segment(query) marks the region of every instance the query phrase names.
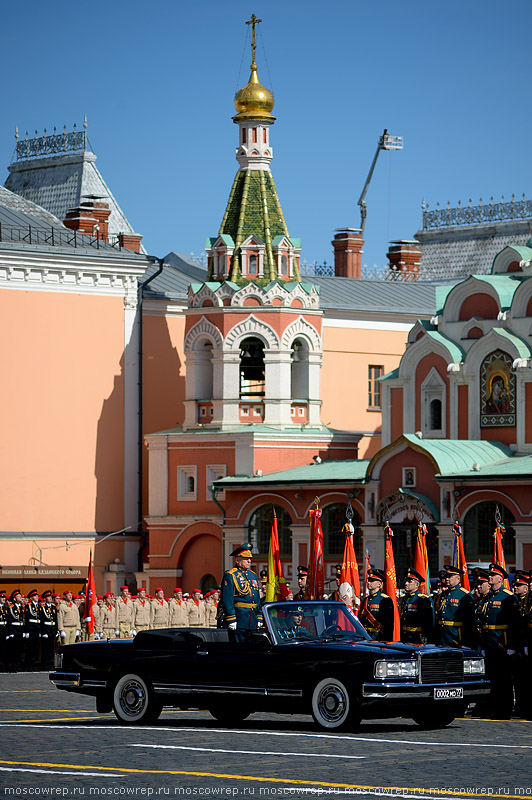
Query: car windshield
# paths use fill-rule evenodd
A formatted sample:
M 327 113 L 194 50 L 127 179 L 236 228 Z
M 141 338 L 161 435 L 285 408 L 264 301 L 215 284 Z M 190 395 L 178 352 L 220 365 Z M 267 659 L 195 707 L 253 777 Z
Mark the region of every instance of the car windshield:
M 316 601 L 299 602 L 282 602 L 268 604 L 263 608 L 267 623 L 277 642 L 302 641 L 330 639 L 349 640 L 367 639 L 368 635 L 359 621 L 345 604 L 338 602 Z

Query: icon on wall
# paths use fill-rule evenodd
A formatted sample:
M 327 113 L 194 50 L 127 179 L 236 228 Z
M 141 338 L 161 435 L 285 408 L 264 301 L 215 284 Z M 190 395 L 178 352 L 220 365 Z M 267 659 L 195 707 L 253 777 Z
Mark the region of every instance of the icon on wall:
M 480 398 L 481 406 L 481 426 L 486 427 L 515 426 L 515 377 L 512 371 L 512 359 L 501 351 L 496 351 L 486 358 L 482 365 L 480 374 L 481 388 Z
M 402 467 L 402 487 L 410 487 L 412 488 L 416 486 L 416 467 Z

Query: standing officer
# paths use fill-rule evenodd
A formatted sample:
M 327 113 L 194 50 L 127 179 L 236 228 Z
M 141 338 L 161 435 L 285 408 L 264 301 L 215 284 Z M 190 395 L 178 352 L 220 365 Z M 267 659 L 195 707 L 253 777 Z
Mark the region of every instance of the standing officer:
M 529 664 L 527 655 L 525 651 L 526 645 L 530 599 L 529 586 L 529 573 L 522 570 L 517 570 L 512 584 L 513 591 L 518 601 L 520 621 L 519 648 L 517 653 L 513 660 L 514 664 L 515 706 L 514 713 L 524 717 L 527 713 L 527 699 L 529 691 Z
M 6 672 L 9 668 L 9 662 L 7 656 L 7 650 L 9 643 L 9 609 L 6 600 L 6 591 L 1 589 L 0 594 L 0 672 Z
M 341 601 L 340 591 L 339 590 L 341 578 L 342 564 L 338 564 L 334 566 L 335 572 L 336 589 L 330 594 L 329 600 L 337 601 Z
M 134 614 L 133 601 L 130 595 L 129 588 L 126 584 L 120 587 L 120 594 L 115 603 L 115 637 L 123 639 L 135 635 L 133 624 L 133 618 Z
M 394 609 L 392 599 L 382 591 L 386 575 L 383 571 L 371 568 L 368 572 L 367 577 L 368 594 L 364 599 L 359 614 L 359 619 L 372 639 L 379 641 L 392 641 L 393 637 L 394 617 Z
M 432 641 L 434 625 L 434 610 L 431 598 L 427 595 L 420 593 L 419 587 L 424 577 L 415 569 L 409 568 L 404 580 L 405 594 L 402 599 L 400 611 L 401 633 L 401 642 L 420 645 Z
M 201 592 L 199 588 L 193 589 L 191 598 L 186 602 L 186 610 L 188 618 L 188 627 L 205 627 L 205 603 L 201 596 Z
M 155 598 L 151 601 L 150 614 L 150 629 L 160 629 L 167 628 L 169 624 L 169 609 L 168 604 L 164 597 L 164 590 L 160 587 L 155 589 Z
M 15 589 L 11 594 L 9 599 L 10 603 L 8 612 L 9 630 L 9 642 L 8 655 L 11 671 L 16 672 L 21 671 L 24 639 L 24 607 L 22 603 L 22 597 L 19 589 Z
M 208 592 L 205 596 L 205 626 L 216 628 L 216 624 L 218 609 L 218 604 L 219 594 L 218 590 L 214 589 Z
M 486 673 L 491 682 L 491 691 L 488 699 L 489 715 L 492 719 L 509 719 L 513 709 L 512 661 L 510 657 L 515 654 L 519 646 L 519 634 L 520 622 L 518 600 L 512 592 L 504 588 L 504 580 L 509 578 L 507 572 L 499 565 L 491 563 L 488 577 L 490 592 L 479 613 L 481 626 L 480 643 L 481 652 L 485 655 Z
M 148 630 L 150 625 L 150 603 L 146 596 L 146 592 L 145 588 L 140 588 L 138 591 L 136 600 L 134 601 L 134 605 L 133 628 L 137 633 L 141 631 Z
M 58 626 L 61 639 L 61 644 L 70 644 L 75 642 L 77 636 L 79 636 L 81 627 L 79 611 L 77 604 L 73 601 L 71 589 L 64 592 L 64 600 L 59 604 L 58 617 Z
M 40 610 L 38 601 L 39 597 L 38 591 L 34 589 L 28 593 L 28 602 L 24 610 L 26 641 L 26 671 L 37 671 L 39 656 L 41 632 Z
M 116 625 L 115 623 L 116 615 L 114 603 L 114 593 L 110 591 L 103 595 L 104 603 L 100 612 L 101 634 L 102 638 L 107 639 L 111 639 L 116 638 Z
M 477 638 L 476 633 L 475 602 L 471 594 L 461 587 L 460 580 L 463 570 L 456 566 L 446 565 L 444 581 L 446 590 L 442 593 L 440 601 L 435 609 L 437 629 L 436 634 L 439 645 L 447 647 L 476 647 Z
M 57 618 L 57 610 L 52 601 L 52 592 L 48 590 L 43 593 L 41 598 L 44 602 L 40 608 L 41 655 L 43 669 L 50 670 L 54 668 L 54 646 L 58 631 Z
M 304 566 L 297 566 L 297 580 L 299 589 L 297 593 L 293 596 L 294 601 L 300 602 L 308 599 L 307 583 L 308 579 L 308 568 Z
M 235 549 L 230 556 L 235 558 L 236 566 L 224 573 L 222 580 L 221 601 L 225 626 L 234 631 L 235 641 L 240 642 L 245 640 L 251 631 L 263 626 L 263 619 L 260 604 L 259 584 L 257 574 L 250 569 L 252 557 L 252 544 L 243 544 Z
M 168 601 L 169 611 L 169 626 L 176 628 L 188 627 L 188 614 L 187 605 L 183 598 L 183 591 L 181 587 L 176 587 L 174 590 L 173 597 Z

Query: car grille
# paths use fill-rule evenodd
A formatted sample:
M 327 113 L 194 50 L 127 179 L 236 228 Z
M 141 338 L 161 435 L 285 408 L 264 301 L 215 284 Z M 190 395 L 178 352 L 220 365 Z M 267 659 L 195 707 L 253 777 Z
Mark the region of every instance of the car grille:
M 445 683 L 449 682 L 462 681 L 464 676 L 463 657 L 461 652 L 456 652 L 444 651 L 439 653 L 423 654 L 421 658 L 421 683 Z

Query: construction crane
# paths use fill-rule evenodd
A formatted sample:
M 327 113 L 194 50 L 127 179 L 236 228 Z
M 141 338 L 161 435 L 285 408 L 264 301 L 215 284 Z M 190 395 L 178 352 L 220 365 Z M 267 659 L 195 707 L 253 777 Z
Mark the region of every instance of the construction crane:
M 397 136 L 391 136 L 385 128 L 383 134 L 380 136 L 377 147 L 367 178 L 362 192 L 358 201 L 361 213 L 361 222 L 360 227 L 361 233 L 363 236 L 367 213 L 367 209 L 365 199 L 378 157 L 380 150 L 402 150 L 404 142 L 403 137 Z

